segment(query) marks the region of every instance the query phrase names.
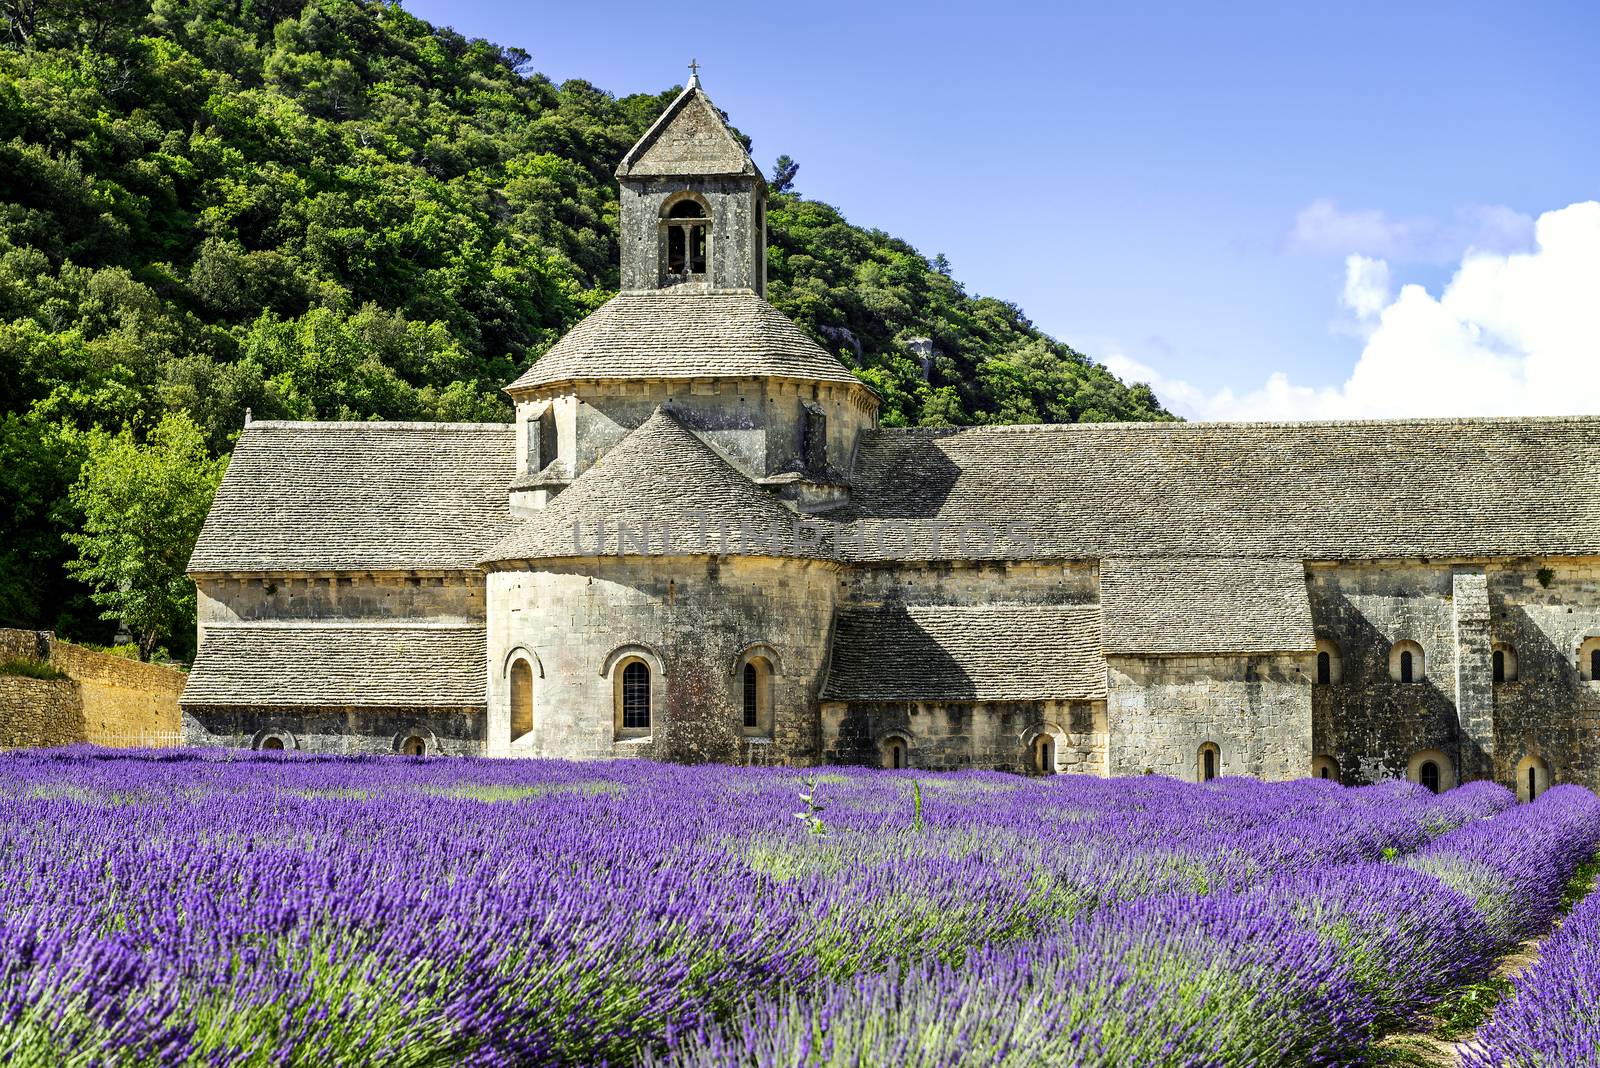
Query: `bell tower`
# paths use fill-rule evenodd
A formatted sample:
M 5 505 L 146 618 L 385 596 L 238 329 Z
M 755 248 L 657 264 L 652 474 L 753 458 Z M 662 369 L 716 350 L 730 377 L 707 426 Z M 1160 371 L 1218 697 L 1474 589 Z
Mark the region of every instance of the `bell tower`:
M 766 185 L 753 160 L 700 86 L 697 64 L 692 62 L 689 84 L 618 164 L 621 212 L 621 287 L 624 291 L 689 287 L 695 290 L 744 290 L 765 296 Z

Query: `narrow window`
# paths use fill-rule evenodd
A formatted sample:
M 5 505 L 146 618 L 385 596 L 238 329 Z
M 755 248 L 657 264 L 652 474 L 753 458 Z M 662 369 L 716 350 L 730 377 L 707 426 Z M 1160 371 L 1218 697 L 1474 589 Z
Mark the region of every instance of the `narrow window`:
M 1212 781 L 1216 776 L 1215 751 L 1207 750 L 1204 756 L 1204 777 L 1206 781 Z
M 685 229 L 678 226 L 670 226 L 668 230 L 667 270 L 669 274 L 680 275 L 685 273 L 686 253 Z
M 1327 651 L 1319 651 L 1317 655 L 1317 683 L 1327 686 L 1331 681 L 1331 657 Z
M 706 270 L 707 246 L 707 232 L 704 226 L 696 226 L 689 229 L 690 252 L 689 257 L 689 269 L 691 274 L 704 274 Z
M 1055 751 L 1055 740 L 1050 734 L 1042 734 L 1036 739 L 1034 747 L 1035 753 L 1035 772 L 1044 775 L 1054 774 L 1056 770 Z
M 1438 765 L 1434 760 L 1423 761 L 1419 769 L 1419 782 L 1431 792 L 1438 794 L 1440 787 L 1440 770 Z
M 743 673 L 743 703 L 744 725 L 748 730 L 759 727 L 759 672 L 754 662 L 746 662 Z
M 1600 681 L 1600 648 L 1591 651 L 1590 658 L 1590 679 L 1593 681 Z
M 1218 747 L 1213 743 L 1202 744 L 1198 754 L 1197 769 L 1197 777 L 1199 781 L 1206 782 L 1213 780 L 1218 776 L 1218 769 L 1220 754 Z
M 904 740 L 899 738 L 890 738 L 885 745 L 883 761 L 884 767 L 895 770 L 903 769 L 908 766 L 907 746 Z
M 623 728 L 628 729 L 648 729 L 650 725 L 651 703 L 649 668 L 642 661 L 633 661 L 625 667 L 622 680 L 623 698 Z
M 1325 764 L 1320 769 L 1319 775 L 1323 779 L 1327 779 L 1331 778 L 1331 772 L 1329 767 Z
M 1400 681 L 1403 683 L 1410 683 L 1414 681 L 1413 676 L 1413 657 L 1411 652 L 1409 650 L 1400 652 Z
M 415 736 L 411 736 L 406 739 L 402 745 L 402 751 L 405 755 L 416 756 L 422 756 L 426 754 L 426 743 L 421 737 Z
M 1530 766 L 1527 771 L 1528 781 L 1528 798 L 1530 802 L 1537 797 L 1537 771 L 1535 767 Z
M 1503 650 L 1495 650 L 1493 653 L 1493 681 L 1496 683 L 1502 683 L 1506 681 L 1505 663 L 1505 654 Z
M 514 740 L 529 734 L 533 728 L 532 670 L 528 661 L 520 658 L 513 663 L 510 676 L 510 736 Z

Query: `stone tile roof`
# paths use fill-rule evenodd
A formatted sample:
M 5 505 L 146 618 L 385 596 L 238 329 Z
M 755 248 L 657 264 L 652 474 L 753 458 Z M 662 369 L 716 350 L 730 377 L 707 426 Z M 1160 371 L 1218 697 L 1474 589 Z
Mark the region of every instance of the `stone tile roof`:
M 507 488 L 515 473 L 514 430 L 505 424 L 362 423 L 256 421 L 245 429 L 191 557 L 189 571 L 445 570 L 471 568 L 509 516 Z
M 1102 560 L 1099 570 L 1107 656 L 1294 652 L 1314 650 L 1315 640 L 1305 572 L 1302 563 L 1292 559 L 1140 557 Z
M 670 104 L 620 162 L 615 173 L 618 178 L 746 176 L 760 180 L 760 172 L 717 108 L 696 82 L 692 83 Z
M 794 556 L 822 556 L 821 547 L 794 546 L 797 515 L 729 464 L 713 448 L 679 422 L 669 409 L 662 408 L 604 455 L 536 516 L 514 519 L 502 539 L 482 557 L 484 563 L 559 557 L 646 554 L 701 553 Z M 645 544 L 622 543 L 618 526 L 624 526 Z M 574 526 L 579 532 L 581 547 L 575 544 Z
M 989 701 L 1105 698 L 1107 691 L 1107 669 L 1101 650 L 1100 606 L 1083 605 L 896 606 L 841 612 L 833 639 L 831 665 L 822 696 L 825 700 L 872 701 L 907 700 L 968 700 Z
M 738 290 L 692 291 L 677 287 L 658 290 L 623 291 L 580 322 L 507 388 L 509 392 L 562 381 L 591 379 L 733 377 L 784 377 L 843 383 L 859 383 L 849 370 L 767 302 L 753 292 Z
M 1087 559 L 1152 555 L 1272 556 L 1302 560 L 1600 554 L 1600 418 L 1533 418 L 1297 423 L 1092 424 L 943 430 L 879 430 L 863 435 L 853 474 L 853 503 L 838 518 L 860 520 L 869 542 L 857 558 L 930 558 L 934 528 L 962 523 L 995 529 L 1013 522 L 1015 534 L 986 549 L 979 540 L 955 556 Z M 871 538 L 897 535 L 887 549 L 874 548 Z
M 483 707 L 486 702 L 486 635 L 484 627 L 407 624 L 281 622 L 264 624 L 209 624 L 180 702 L 186 706 Z

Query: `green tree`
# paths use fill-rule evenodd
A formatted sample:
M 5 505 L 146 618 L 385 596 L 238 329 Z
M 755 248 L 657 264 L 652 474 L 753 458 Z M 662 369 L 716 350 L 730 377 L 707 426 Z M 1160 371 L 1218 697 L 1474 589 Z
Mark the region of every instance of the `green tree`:
M 141 660 L 148 660 L 162 639 L 187 634 L 195 619 L 195 588 L 186 576 L 186 564 L 226 466 L 226 460 L 209 458 L 201 430 L 185 412 L 167 413 L 143 444 L 127 426 L 114 436 L 98 429 L 87 435 L 87 455 L 70 497 L 84 515 L 82 531 L 65 536 L 78 555 L 66 567 L 93 588 L 93 600 L 103 608 L 102 618 L 122 621 L 136 637 Z

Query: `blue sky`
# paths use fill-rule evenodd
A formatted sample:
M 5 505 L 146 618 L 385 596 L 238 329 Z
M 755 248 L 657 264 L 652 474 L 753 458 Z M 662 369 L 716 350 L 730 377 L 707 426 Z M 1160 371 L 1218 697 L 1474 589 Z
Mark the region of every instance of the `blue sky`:
M 837 206 L 855 223 L 881 228 L 948 258 L 970 291 L 1016 301 L 1042 328 L 1123 372 L 1150 378 L 1168 401 L 1193 417 L 1600 411 L 1600 384 L 1543 399 L 1585 352 L 1600 364 L 1600 327 L 1582 307 L 1590 281 L 1600 306 L 1600 211 L 1559 214 L 1540 235 L 1569 249 L 1563 257 L 1536 257 L 1535 218 L 1600 196 L 1600 4 L 1075 5 L 982 3 L 530 4 L 493 0 L 410 0 L 409 11 L 467 34 L 525 48 L 551 78 L 581 77 L 616 93 L 660 90 L 683 81 L 690 56 L 699 59 L 707 92 L 753 140 L 758 164 L 787 152 L 800 162 L 799 190 Z M 1466 292 L 1444 292 L 1471 249 L 1494 278 Z M 1389 410 L 1381 397 L 1424 392 Z M 1549 308 L 1552 281 L 1572 299 Z

